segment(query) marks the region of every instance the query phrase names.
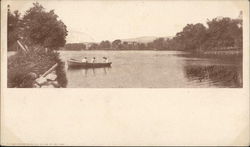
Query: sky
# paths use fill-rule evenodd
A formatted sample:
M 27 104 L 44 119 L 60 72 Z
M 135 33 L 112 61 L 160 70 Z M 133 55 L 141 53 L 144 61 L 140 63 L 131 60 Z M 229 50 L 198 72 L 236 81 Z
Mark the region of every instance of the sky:
M 173 36 L 183 28 L 186 24 L 195 23 L 201 23 L 206 24 L 207 19 L 211 20 L 212 19 L 219 16 L 226 17 L 237 18 L 242 8 L 240 4 L 236 2 L 223 0 L 221 1 L 214 0 L 206 1 L 197 0 L 185 1 L 179 0 L 175 1 L 151 0 L 117 0 L 119 1 L 111 0 L 96 0 L 92 1 L 82 0 L 39 0 L 38 2 L 43 5 L 46 11 L 54 9 L 55 12 L 67 27 L 68 32 L 67 41 L 68 43 L 77 42 L 98 42 L 104 40 L 109 40 L 133 38 L 144 36 L 151 36 L 162 37 Z M 28 8 L 32 7 L 32 3 L 38 0 L 20 0 L 18 1 L 8 1 L 11 10 L 18 10 L 23 14 Z

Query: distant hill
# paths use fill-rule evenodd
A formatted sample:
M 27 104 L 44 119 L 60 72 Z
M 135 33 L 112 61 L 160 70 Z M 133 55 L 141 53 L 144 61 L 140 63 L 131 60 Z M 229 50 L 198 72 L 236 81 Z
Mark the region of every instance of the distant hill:
M 135 42 L 146 43 L 151 42 L 159 37 L 151 36 L 142 36 L 144 37 L 131 38 L 125 39 L 121 39 L 121 41 L 126 42 Z

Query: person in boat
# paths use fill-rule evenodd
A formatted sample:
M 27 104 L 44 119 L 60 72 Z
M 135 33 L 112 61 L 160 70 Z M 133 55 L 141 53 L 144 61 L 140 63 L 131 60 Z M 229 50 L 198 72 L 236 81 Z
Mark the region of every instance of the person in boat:
M 107 57 L 103 57 L 104 60 L 102 61 L 105 63 L 109 63 L 109 61 Z
M 91 61 L 91 63 L 95 63 L 96 62 L 96 58 L 94 56 Z
M 87 63 L 87 57 L 84 57 L 82 60 L 83 63 Z

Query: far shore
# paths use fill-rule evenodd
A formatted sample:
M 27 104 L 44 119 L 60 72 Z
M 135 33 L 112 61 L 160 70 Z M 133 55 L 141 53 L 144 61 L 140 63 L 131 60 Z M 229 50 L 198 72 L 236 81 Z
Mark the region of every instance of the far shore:
M 138 49 L 131 50 L 127 49 L 122 50 L 110 49 L 107 50 L 103 49 L 100 49 L 96 50 L 56 50 L 60 52 L 61 51 L 72 51 L 83 52 L 87 51 L 85 52 L 94 51 L 118 51 L 116 52 L 123 51 L 168 51 L 183 52 L 191 54 L 200 55 L 240 55 L 244 52 L 241 50 L 219 50 L 203 51 L 199 52 L 193 51 L 177 50 L 160 50 L 154 49 L 156 50 L 151 49 L 146 50 Z M 7 57 L 8 57 L 15 54 L 18 51 L 7 51 Z

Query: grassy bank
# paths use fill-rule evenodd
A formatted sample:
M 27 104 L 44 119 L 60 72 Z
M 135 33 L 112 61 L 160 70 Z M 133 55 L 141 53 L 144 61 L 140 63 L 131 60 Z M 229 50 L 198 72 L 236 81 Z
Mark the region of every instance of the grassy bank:
M 66 87 L 67 83 L 66 72 L 65 74 L 64 67 L 64 62 L 61 61 L 59 57 L 59 53 L 50 51 L 51 52 L 46 52 L 43 50 L 35 51 L 31 51 L 27 53 L 22 52 L 18 52 L 14 55 L 10 56 L 8 59 L 8 87 L 11 88 L 15 87 L 26 88 L 32 87 L 33 84 L 36 78 L 43 74 L 55 64 L 57 63 L 58 65 L 55 70 L 56 72 L 58 84 L 62 87 Z

